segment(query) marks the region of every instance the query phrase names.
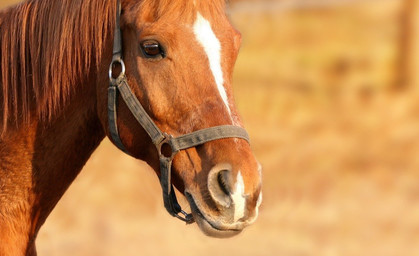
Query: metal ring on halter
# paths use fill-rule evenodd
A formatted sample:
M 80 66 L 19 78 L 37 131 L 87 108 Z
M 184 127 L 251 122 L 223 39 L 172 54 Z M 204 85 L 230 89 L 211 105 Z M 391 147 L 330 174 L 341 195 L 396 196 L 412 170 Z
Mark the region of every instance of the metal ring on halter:
M 118 78 L 123 77 L 125 74 L 126 69 L 125 66 L 124 61 L 120 58 L 114 58 L 111 63 L 109 69 L 109 78 L 112 84 L 116 84 Z M 120 74 L 114 78 L 113 73 L 113 66 L 116 64 L 120 64 L 122 69 Z
M 164 138 L 161 142 L 156 145 L 160 159 L 161 158 L 167 159 L 171 161 L 175 156 L 178 152 L 179 151 L 174 150 L 172 144 L 170 143 L 173 138 L 174 137 L 166 133 L 163 133 L 164 137 Z M 162 149 L 164 145 L 168 145 L 170 148 L 170 155 L 167 155 L 162 152 Z

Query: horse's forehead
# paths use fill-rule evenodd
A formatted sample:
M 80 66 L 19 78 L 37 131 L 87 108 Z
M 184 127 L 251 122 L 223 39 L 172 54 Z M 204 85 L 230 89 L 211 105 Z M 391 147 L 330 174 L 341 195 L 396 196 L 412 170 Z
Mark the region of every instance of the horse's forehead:
M 190 24 L 193 25 L 199 13 L 200 14 L 212 22 L 221 23 L 225 21 L 225 13 L 224 9 L 225 7 L 224 0 L 214 0 L 210 1 L 194 0 L 173 0 L 169 1 L 163 0 L 143 0 L 136 6 L 139 8 L 133 8 L 138 11 L 133 15 L 138 15 L 140 22 L 162 23 L 178 25 Z
M 209 66 L 214 78 L 217 88 L 229 114 L 231 117 L 231 110 L 229 104 L 227 93 L 224 87 L 224 76 L 222 68 L 221 54 L 222 50 L 221 47 L 221 43 L 218 38 L 215 34 L 213 30 L 209 21 L 207 20 L 198 12 L 196 20 L 193 27 L 195 37 L 204 50 L 207 56 L 209 62 Z

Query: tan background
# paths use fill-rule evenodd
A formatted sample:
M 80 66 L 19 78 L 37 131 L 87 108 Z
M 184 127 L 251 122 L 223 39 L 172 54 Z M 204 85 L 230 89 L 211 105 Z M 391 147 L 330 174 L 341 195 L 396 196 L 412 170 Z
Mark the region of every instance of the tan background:
M 196 226 L 187 226 L 169 217 L 162 206 L 161 193 L 156 176 L 145 164 L 127 157 L 105 140 L 53 212 L 39 234 L 37 245 L 40 255 L 250 255 L 282 255 L 287 256 L 328 255 L 419 255 L 419 100 L 417 78 L 417 28 L 415 22 L 416 0 L 384 0 L 368 1 L 340 0 L 285 1 L 236 1 L 230 11 L 233 22 L 243 34 L 244 42 L 235 73 L 235 93 L 238 105 L 252 139 L 254 151 L 264 166 L 264 202 L 257 222 L 235 238 L 222 240 L 204 237 Z M 0 0 L 0 8 L 14 1 Z

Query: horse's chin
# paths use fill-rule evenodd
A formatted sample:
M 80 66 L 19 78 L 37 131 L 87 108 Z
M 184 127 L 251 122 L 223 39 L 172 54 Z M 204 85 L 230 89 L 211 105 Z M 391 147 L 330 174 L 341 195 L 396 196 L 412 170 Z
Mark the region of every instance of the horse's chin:
M 230 224 L 222 223 L 222 221 L 213 220 L 211 219 L 201 212 L 201 210 L 191 194 L 185 191 L 185 195 L 190 205 L 193 217 L 195 221 L 198 225 L 201 231 L 206 235 L 211 237 L 222 238 L 228 238 L 234 236 L 238 234 L 243 230 L 244 226 L 237 224 Z

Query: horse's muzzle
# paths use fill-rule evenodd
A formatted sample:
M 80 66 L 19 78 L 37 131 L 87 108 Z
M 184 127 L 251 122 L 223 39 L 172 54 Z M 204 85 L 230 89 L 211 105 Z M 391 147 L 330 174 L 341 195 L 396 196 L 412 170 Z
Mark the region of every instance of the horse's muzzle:
M 233 175 L 231 166 L 227 164 L 221 164 L 212 168 L 208 176 L 208 191 L 213 203 L 211 208 L 205 201 L 205 200 L 195 196 L 189 191 L 185 191 L 185 195 L 190 205 L 194 219 L 204 233 L 210 236 L 219 237 L 231 237 L 241 232 L 246 227 L 253 223 L 257 219 L 258 213 L 258 209 L 261 203 L 262 197 L 262 192 L 258 190 L 251 194 L 245 194 L 245 186 L 242 175 L 239 171 L 237 175 Z

